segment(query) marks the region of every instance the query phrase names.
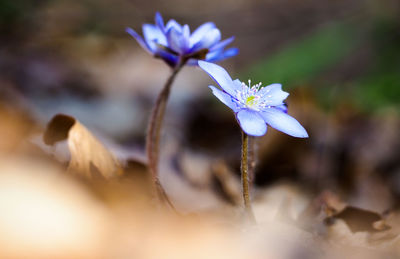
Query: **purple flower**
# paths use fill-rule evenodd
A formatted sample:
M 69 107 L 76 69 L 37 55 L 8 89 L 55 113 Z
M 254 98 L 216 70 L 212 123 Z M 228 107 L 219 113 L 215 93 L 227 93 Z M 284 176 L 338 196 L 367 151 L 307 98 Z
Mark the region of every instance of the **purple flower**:
M 232 80 L 226 70 L 219 66 L 208 62 L 198 61 L 199 66 L 213 78 L 219 85 L 222 89 L 222 91 L 213 86 L 209 86 L 215 96 L 226 105 L 233 110 L 240 125 L 243 131 L 249 135 L 256 136 L 263 136 L 267 131 L 267 125 L 294 137 L 307 138 L 308 136 L 306 131 L 297 120 L 287 114 L 287 108 L 284 101 L 289 94 L 282 90 L 281 84 L 271 84 L 262 88 L 261 83 L 252 86 L 250 79 L 248 85 L 238 80 Z
M 144 24 L 142 28 L 144 39 L 135 31 L 130 28 L 125 29 L 129 34 L 134 37 L 141 46 L 150 53 L 157 57 L 162 59 L 174 68 L 179 63 L 181 59 L 185 59 L 189 65 L 197 65 L 197 60 L 205 60 L 211 62 L 217 61 L 237 55 L 239 49 L 233 48 L 225 50 L 225 47 L 234 40 L 234 36 L 221 41 L 221 34 L 218 28 L 211 22 L 205 23 L 199 27 L 191 34 L 190 29 L 188 25 L 182 26 L 174 20 L 170 20 L 165 24 L 160 13 L 157 12 L 155 16 L 155 25 L 151 24 Z

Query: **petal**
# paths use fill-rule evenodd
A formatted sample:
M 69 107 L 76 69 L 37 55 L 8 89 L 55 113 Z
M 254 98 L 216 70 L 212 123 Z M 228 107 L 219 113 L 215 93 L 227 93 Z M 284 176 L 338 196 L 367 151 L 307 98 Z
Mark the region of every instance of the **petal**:
M 288 97 L 288 93 L 282 90 L 282 85 L 280 84 L 272 84 L 262 88 L 259 92 L 267 102 L 269 106 L 277 106 L 283 104 L 284 100 Z
M 274 106 L 274 108 L 280 110 L 285 113 L 289 112 L 288 111 L 288 107 L 287 103 L 284 102 L 283 104 L 276 106 Z
M 220 60 L 223 54 L 223 51 L 219 49 L 220 50 L 212 51 L 214 52 L 209 52 L 206 54 L 205 61 L 212 62 L 216 62 L 214 61 Z
M 216 44 L 211 48 L 210 47 L 210 52 L 220 49 L 223 49 L 228 45 L 233 42 L 233 41 L 235 37 L 233 36 L 220 42 Z
M 232 81 L 236 84 L 239 84 L 241 87 L 242 83 L 239 79 L 235 79 L 235 80 Z
M 165 46 L 167 43 L 165 35 L 162 32 L 158 27 L 152 24 L 144 24 L 142 28 L 144 37 L 147 43 L 147 44 L 151 50 L 155 51 L 157 47 L 157 43 Z
M 227 94 L 222 91 L 211 85 L 209 87 L 212 91 L 215 96 L 223 103 L 233 110 L 235 112 L 237 112 L 237 105 L 233 101 L 231 96 Z
M 157 49 L 156 53 L 155 54 L 156 57 L 163 59 L 166 63 L 172 67 L 175 67 L 178 62 L 179 59 L 178 56 L 175 55 L 167 51 L 161 49 Z
M 303 138 L 307 138 L 309 136 L 308 135 L 306 131 L 300 123 L 295 119 L 284 112 L 278 109 L 272 108 L 268 108 L 268 109 L 260 113 L 265 122 L 272 127 L 289 135 L 295 137 Z
M 167 32 L 167 39 L 169 47 L 173 50 L 180 54 L 182 53 L 181 44 L 182 37 L 181 33 L 174 29 L 175 28 L 170 28 Z
M 257 112 L 246 109 L 243 109 L 238 112 L 236 116 L 238 120 L 243 131 L 249 135 L 256 136 L 261 136 L 265 134 L 267 130 L 267 126 L 265 122 L 260 116 Z
M 180 41 L 180 47 L 184 53 L 185 52 L 190 48 L 190 29 L 188 25 L 184 25 L 182 31 L 182 33 Z
M 206 34 L 207 32 L 216 27 L 214 23 L 210 22 L 206 22 L 208 23 L 205 23 L 200 26 L 194 31 L 190 37 L 190 41 L 192 45 L 192 46 L 202 39 Z
M 208 53 L 206 56 L 206 61 L 214 62 L 218 61 L 234 56 L 238 54 L 239 50 L 236 48 L 231 48 L 223 52 L 221 49 Z
M 215 80 L 224 91 L 230 95 L 234 96 L 236 95 L 236 91 L 240 90 L 242 88 L 238 88 L 236 84 L 234 84 L 231 78 L 224 68 L 212 63 L 199 60 L 199 66 L 205 71 Z
M 195 42 L 191 50 L 193 52 L 195 52 L 201 49 L 208 48 L 209 48 L 217 43 L 221 39 L 221 35 L 220 31 L 216 28 L 210 30 L 197 42 Z
M 223 59 L 229 58 L 230 57 L 235 56 L 239 53 L 239 49 L 237 48 L 231 48 L 229 49 L 225 51 L 224 51 L 223 55 Z
M 190 58 L 186 63 L 186 65 L 191 66 L 197 66 L 198 64 L 198 60 L 193 58 Z
M 162 16 L 159 12 L 156 12 L 155 19 L 155 23 L 162 32 L 166 31 L 165 30 L 164 23 Z
M 182 26 L 174 20 L 173 19 L 169 21 L 168 22 L 165 27 L 165 29 L 166 33 L 169 29 L 174 28 L 177 32 L 181 32 L 182 30 Z
M 222 49 L 218 49 L 214 51 L 207 53 L 205 59 L 203 60 L 210 62 L 217 62 L 234 56 L 238 54 L 239 52 L 238 48 L 231 48 L 223 52 L 223 50 Z M 198 65 L 197 62 L 197 60 L 193 59 L 192 59 L 186 64 L 191 65 Z
M 143 48 L 147 51 L 151 53 L 152 53 L 152 52 L 148 45 L 147 44 L 139 34 L 131 28 L 127 27 L 129 28 L 126 28 L 126 32 L 130 34 L 133 38 L 134 37 L 141 47 Z
M 236 88 L 238 89 L 242 89 L 243 87 L 242 88 L 243 83 L 238 79 L 234 79 L 236 80 L 233 80 L 233 82 Z

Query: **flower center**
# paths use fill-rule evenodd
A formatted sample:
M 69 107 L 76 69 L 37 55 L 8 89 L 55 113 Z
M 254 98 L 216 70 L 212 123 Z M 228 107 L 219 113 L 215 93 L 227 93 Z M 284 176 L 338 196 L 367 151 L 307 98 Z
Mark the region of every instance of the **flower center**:
M 258 93 L 261 88 L 262 83 L 258 83 L 258 84 L 252 86 L 251 84 L 251 80 L 249 80 L 247 85 L 244 83 L 242 83 L 242 89 L 239 91 L 237 91 L 237 96 L 236 96 L 240 106 L 243 106 L 251 109 L 257 111 L 259 111 L 266 107 L 266 104 L 262 94 Z
M 256 105 L 257 103 L 257 99 L 258 99 L 257 97 L 253 95 L 254 96 L 251 96 L 247 97 L 245 104 L 250 107 Z

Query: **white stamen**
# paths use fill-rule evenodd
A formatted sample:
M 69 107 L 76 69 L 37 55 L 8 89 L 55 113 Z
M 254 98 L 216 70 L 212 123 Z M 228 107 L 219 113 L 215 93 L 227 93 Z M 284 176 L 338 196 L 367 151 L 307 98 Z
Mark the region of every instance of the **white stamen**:
M 273 97 L 270 95 L 266 96 L 266 94 L 270 91 L 268 90 L 262 93 L 258 92 L 262 89 L 262 84 L 261 82 L 257 83 L 259 84 L 251 85 L 251 80 L 248 80 L 248 85 L 242 82 L 241 84 L 242 88 L 241 90 L 236 90 L 236 98 L 238 102 L 238 106 L 245 107 L 258 111 L 262 110 L 268 107 L 268 103 L 270 103 L 273 101 L 266 99 Z

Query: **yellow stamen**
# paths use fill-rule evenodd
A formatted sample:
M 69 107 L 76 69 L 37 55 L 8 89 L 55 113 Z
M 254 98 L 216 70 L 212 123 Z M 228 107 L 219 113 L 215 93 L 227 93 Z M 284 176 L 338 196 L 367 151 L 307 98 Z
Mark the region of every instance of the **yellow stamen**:
M 252 106 L 255 105 L 255 96 L 251 96 L 247 97 L 246 101 L 246 105 L 248 106 Z

